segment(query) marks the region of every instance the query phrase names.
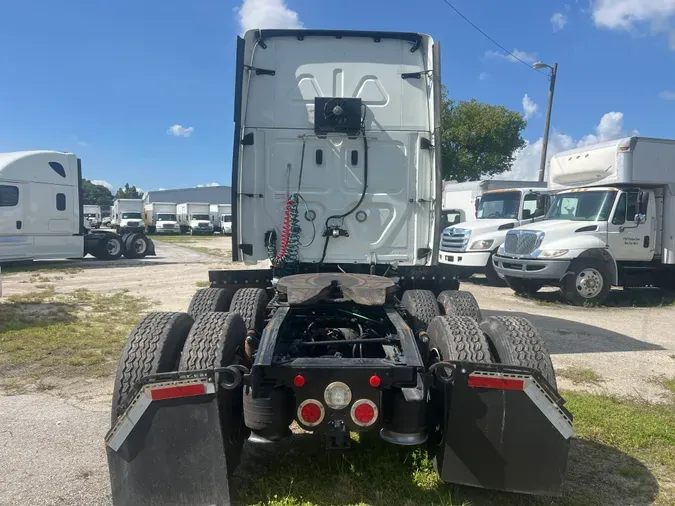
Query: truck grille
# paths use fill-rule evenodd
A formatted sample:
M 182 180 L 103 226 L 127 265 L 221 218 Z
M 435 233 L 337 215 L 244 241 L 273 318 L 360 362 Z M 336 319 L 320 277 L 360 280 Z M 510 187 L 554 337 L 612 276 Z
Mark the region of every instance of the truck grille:
M 441 239 L 441 244 L 440 249 L 444 251 L 453 252 L 461 252 L 465 251 L 471 234 L 471 230 L 458 228 L 447 228 L 443 233 Z
M 127 226 L 130 227 L 138 227 L 140 224 L 140 222 L 127 222 Z
M 543 233 L 529 230 L 514 230 L 507 233 L 504 244 L 504 253 L 511 255 L 529 255 L 539 247 L 544 236 Z
M 200 223 L 198 226 L 201 228 L 207 228 L 208 226 L 208 224 L 204 223 Z

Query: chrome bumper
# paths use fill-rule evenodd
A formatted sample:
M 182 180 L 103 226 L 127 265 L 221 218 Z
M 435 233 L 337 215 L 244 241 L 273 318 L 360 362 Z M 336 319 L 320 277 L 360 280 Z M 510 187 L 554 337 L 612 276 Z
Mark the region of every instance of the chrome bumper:
M 508 276 L 518 278 L 549 280 L 559 281 L 565 276 L 571 262 L 567 260 L 548 260 L 534 259 L 514 258 L 505 256 L 493 255 L 493 262 L 495 270 L 500 277 Z

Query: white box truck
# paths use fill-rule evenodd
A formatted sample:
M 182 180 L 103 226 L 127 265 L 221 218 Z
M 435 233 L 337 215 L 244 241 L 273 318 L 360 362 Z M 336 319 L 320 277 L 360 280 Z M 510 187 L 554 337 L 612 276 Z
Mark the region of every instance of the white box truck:
M 516 292 L 533 293 L 545 285 L 559 286 L 565 299 L 571 304 L 602 303 L 608 296 L 611 286 L 675 288 L 675 140 L 630 137 L 556 154 L 549 163 L 549 187 L 558 190 L 544 221 L 510 230 L 504 244 L 494 259 L 495 269 Z
M 169 234 L 180 233 L 180 228 L 177 217 L 177 207 L 176 203 L 158 202 L 144 204 L 144 222 L 147 229 L 148 233 Z
M 181 203 L 176 206 L 178 220 L 180 227 L 182 233 L 186 233 L 194 235 L 199 234 L 204 234 L 213 235 L 214 231 L 214 227 L 210 220 L 210 205 L 207 203 Z
M 84 218 L 89 222 L 91 228 L 96 229 L 100 228 L 102 221 L 101 206 L 97 205 L 88 205 L 84 204 L 83 207 Z
M 135 232 L 145 232 L 145 227 L 143 220 L 143 201 L 140 199 L 118 199 L 114 201 L 111 213 L 112 217 L 111 225 L 118 233 Z
M 494 270 L 491 257 L 503 243 L 508 230 L 523 224 L 543 219 L 549 204 L 551 192 L 546 190 L 546 182 L 498 180 L 485 180 L 465 183 L 445 184 L 443 214 L 454 218 L 455 223 L 444 230 L 441 237 L 439 262 L 459 268 L 462 275 L 468 277 L 475 273 L 484 272 L 489 283 L 495 285 L 504 284 Z
M 220 233 L 223 235 L 230 235 L 232 231 L 232 224 L 231 226 L 232 217 L 231 204 L 210 204 L 210 218 L 216 232 Z
M 82 191 L 81 163 L 75 154 L 53 151 L 28 151 L 22 152 L 0 153 L 0 263 L 48 259 L 64 259 L 81 258 L 90 254 L 100 259 L 113 260 L 123 255 L 129 258 L 139 258 L 154 254 L 154 244 L 142 234 L 132 233 L 121 236 L 112 232 L 104 231 L 90 232 L 85 225 L 84 210 L 80 198 Z

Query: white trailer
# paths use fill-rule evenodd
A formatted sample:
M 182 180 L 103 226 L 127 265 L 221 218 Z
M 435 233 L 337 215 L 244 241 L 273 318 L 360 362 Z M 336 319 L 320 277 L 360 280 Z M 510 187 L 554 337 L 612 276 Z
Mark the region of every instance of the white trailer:
M 470 276 L 475 273 L 484 272 L 490 284 L 504 284 L 492 267 L 492 256 L 503 243 L 508 230 L 520 225 L 543 219 L 550 201 L 550 192 L 546 190 L 546 182 L 501 180 L 486 180 L 461 183 L 445 184 L 443 213 L 449 226 L 444 231 L 441 238 L 439 262 L 459 268 L 464 276 Z
M 95 229 L 100 228 L 102 221 L 101 206 L 97 205 L 88 205 L 84 204 L 83 207 L 84 218 L 88 221 L 91 227 Z
M 143 201 L 140 199 L 118 199 L 114 201 L 111 213 L 112 217 L 111 225 L 118 233 L 135 232 L 145 232 L 145 227 L 143 221 Z
M 573 304 L 600 303 L 607 297 L 612 285 L 634 287 L 655 286 L 675 289 L 675 140 L 630 137 L 556 154 L 549 163 L 549 187 L 558 191 L 544 220 L 534 225 L 523 226 L 508 232 L 504 245 L 494 257 L 495 269 L 515 291 L 533 293 L 545 285 L 560 286 L 565 299 Z
M 214 231 L 214 227 L 210 220 L 210 205 L 207 203 L 196 203 L 181 203 L 176 206 L 178 221 L 182 233 L 195 234 L 206 234 L 213 235 Z
M 231 204 L 210 204 L 210 219 L 215 231 L 225 235 L 231 234 L 232 208 Z
M 149 234 L 155 233 L 166 234 L 180 233 L 180 228 L 177 217 L 177 206 L 175 203 L 161 202 L 152 202 L 144 205 L 144 222 Z
M 154 243 L 141 234 L 128 234 L 121 236 L 111 232 L 89 232 L 85 224 L 83 205 L 80 200 L 82 186 L 81 163 L 75 154 L 53 151 L 27 151 L 0 154 L 0 262 L 11 262 L 42 259 L 80 258 L 90 254 L 100 259 L 117 259 L 123 254 L 130 258 L 139 258 L 154 253 Z

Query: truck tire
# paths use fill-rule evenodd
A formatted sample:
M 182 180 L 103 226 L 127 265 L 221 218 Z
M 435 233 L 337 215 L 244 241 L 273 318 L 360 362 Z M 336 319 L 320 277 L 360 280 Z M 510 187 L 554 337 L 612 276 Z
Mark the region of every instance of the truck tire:
M 405 291 L 401 299 L 401 303 L 409 315 L 409 322 L 415 334 L 420 331 L 426 330 L 430 323 L 435 317 L 440 316 L 439 303 L 431 290 L 425 290 L 414 289 Z
M 506 285 L 505 281 L 498 275 L 494 267 L 493 261 L 493 257 L 494 253 L 492 253 L 489 258 L 485 268 L 485 275 L 489 285 L 494 286 L 498 286 L 502 287 Z
M 489 339 L 496 359 L 503 364 L 527 367 L 538 370 L 551 386 L 557 391 L 557 384 L 555 374 L 549 352 L 543 340 L 535 327 L 526 318 L 509 316 L 492 316 L 487 318 L 480 324 L 480 328 Z
M 186 312 L 196 319 L 201 314 L 216 312 L 221 313 L 228 311 L 232 298 L 232 291 L 221 288 L 204 288 L 197 291 L 193 296 Z
M 428 346 L 430 359 L 430 363 L 449 360 L 482 363 L 492 363 L 492 357 L 488 341 L 475 319 L 465 316 L 444 315 L 433 318 L 427 329 L 429 340 Z
M 96 258 L 102 260 L 116 260 L 121 257 L 124 249 L 122 239 L 119 235 L 109 235 L 103 237 L 95 251 L 93 253 Z
M 266 291 L 261 288 L 241 288 L 235 292 L 229 307 L 229 311 L 233 313 L 238 313 L 243 319 L 248 330 L 254 330 L 259 333 L 262 331 L 265 314 L 265 310 L 269 302 L 269 298 Z
M 246 359 L 244 348 L 247 330 L 241 316 L 233 313 L 215 312 L 202 314 L 196 317 L 184 346 L 180 360 L 179 371 L 193 371 L 216 368 L 245 363 Z M 228 473 L 232 473 L 239 463 L 243 446 L 250 433 L 244 423 L 243 400 L 243 384 L 231 390 L 223 388 L 218 389 L 218 402 L 221 426 L 225 448 Z
M 507 286 L 513 290 L 516 294 L 520 295 L 524 295 L 531 296 L 537 293 L 543 286 L 543 284 L 535 280 L 526 279 L 518 278 L 507 276 L 505 279 Z
M 134 388 L 137 382 L 147 375 L 172 371 L 176 370 L 182 349 L 194 320 L 187 313 L 171 312 L 156 312 L 145 315 L 130 333 L 119 363 L 115 380 L 112 404 L 112 423 L 114 424 L 122 410 L 134 394 Z
M 131 259 L 136 259 L 143 258 L 147 255 L 149 247 L 148 239 L 143 234 L 137 233 L 126 234 L 124 241 L 124 257 Z
M 440 293 L 438 297 L 438 303 L 442 309 L 445 315 L 464 316 L 470 317 L 479 323 L 482 321 L 482 315 L 478 303 L 473 295 L 469 291 L 447 290 Z
M 588 304 L 595 305 L 601 305 L 608 297 L 611 289 L 611 284 L 610 275 L 604 261 L 592 258 L 580 258 L 573 261 L 567 273 L 561 282 L 561 290 L 564 298 L 570 305 L 581 306 Z

